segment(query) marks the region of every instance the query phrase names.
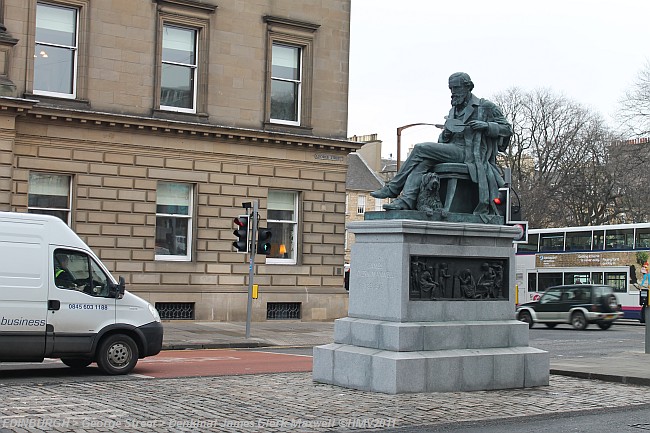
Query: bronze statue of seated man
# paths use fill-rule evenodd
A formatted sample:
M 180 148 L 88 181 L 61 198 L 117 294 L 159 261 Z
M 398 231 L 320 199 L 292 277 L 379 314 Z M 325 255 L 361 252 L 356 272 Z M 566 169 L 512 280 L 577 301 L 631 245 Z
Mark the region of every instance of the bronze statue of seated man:
M 496 163 L 496 155 L 498 151 L 504 151 L 509 143 L 512 130 L 511 126 L 497 106 L 488 100 L 479 98 L 472 94 L 474 86 L 468 74 L 461 72 L 450 75 L 449 82 L 452 107 L 447 117 L 443 131 L 436 142 L 427 142 L 416 144 L 411 153 L 394 178 L 380 189 L 371 193 L 374 198 L 397 198 L 383 207 L 387 210 L 416 210 L 417 198 L 422 176 L 433 169 L 435 165 L 442 163 L 466 163 L 471 181 L 478 185 L 478 202 L 473 214 L 489 214 L 491 209 L 490 204 L 492 198 L 498 197 L 498 188 L 505 184 Z

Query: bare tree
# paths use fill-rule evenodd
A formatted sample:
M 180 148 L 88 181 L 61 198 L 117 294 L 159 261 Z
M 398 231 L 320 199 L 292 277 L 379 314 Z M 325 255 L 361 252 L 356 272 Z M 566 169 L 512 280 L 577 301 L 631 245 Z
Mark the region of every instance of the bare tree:
M 625 92 L 623 97 L 619 101 L 619 107 L 616 113 L 616 119 L 620 122 L 621 128 L 627 136 L 646 137 L 650 135 L 650 60 L 645 66 L 637 75 L 631 87 Z
M 557 95 L 548 89 L 540 89 L 528 92 L 514 88 L 501 93 L 494 98 L 512 123 L 514 132 L 504 163 L 512 169 L 513 186 L 521 197 L 524 216 L 533 227 L 576 226 L 622 222 L 633 213 L 627 195 L 625 177 L 619 172 L 632 169 L 615 144 L 621 140 L 608 128 L 600 115 L 563 96 Z

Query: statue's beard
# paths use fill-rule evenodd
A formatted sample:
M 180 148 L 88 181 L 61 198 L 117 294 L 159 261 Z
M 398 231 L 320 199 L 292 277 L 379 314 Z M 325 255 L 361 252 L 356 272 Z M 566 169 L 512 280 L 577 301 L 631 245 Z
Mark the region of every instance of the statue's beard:
M 452 106 L 456 107 L 464 105 L 466 101 L 468 94 L 464 93 L 466 94 L 452 94 L 451 98 L 451 102 Z

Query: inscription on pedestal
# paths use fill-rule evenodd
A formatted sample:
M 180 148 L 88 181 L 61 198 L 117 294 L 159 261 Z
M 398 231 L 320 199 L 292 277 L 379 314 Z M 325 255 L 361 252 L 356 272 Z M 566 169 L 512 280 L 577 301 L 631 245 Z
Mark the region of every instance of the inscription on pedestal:
M 472 300 L 509 299 L 508 264 L 508 259 L 428 256 L 410 256 L 409 286 L 409 300 L 433 301 L 438 300 Z
M 361 269 L 355 276 L 358 280 L 357 284 L 360 289 L 373 290 L 387 288 L 390 280 L 396 277 L 396 272 L 388 270 L 379 265 L 374 264 L 366 269 Z

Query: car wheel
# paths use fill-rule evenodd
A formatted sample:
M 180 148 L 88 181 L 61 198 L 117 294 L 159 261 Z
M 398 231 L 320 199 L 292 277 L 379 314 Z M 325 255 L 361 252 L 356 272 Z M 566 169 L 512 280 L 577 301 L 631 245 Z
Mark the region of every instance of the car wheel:
M 546 327 L 547 327 L 551 329 L 555 328 L 557 325 L 557 323 L 545 323 Z
M 531 314 L 527 311 L 521 311 L 519 315 L 519 320 L 528 324 L 529 329 L 533 327 L 534 323 Z
M 97 358 L 97 363 L 101 370 L 108 374 L 112 375 L 127 374 L 135 367 L 139 356 L 137 347 L 133 339 L 128 336 L 120 334 L 115 334 L 109 336 L 101 342 Z
M 601 322 L 597 325 L 601 328 L 599 329 L 606 330 L 608 329 L 612 326 L 612 322 Z
M 585 316 L 582 312 L 578 311 L 577 311 L 572 314 L 571 319 L 571 325 L 577 330 L 582 330 L 586 329 L 588 324 L 586 320 Z
M 62 358 L 61 361 L 67 366 L 71 368 L 78 369 L 84 368 L 91 364 L 92 363 L 92 359 L 82 358 Z

